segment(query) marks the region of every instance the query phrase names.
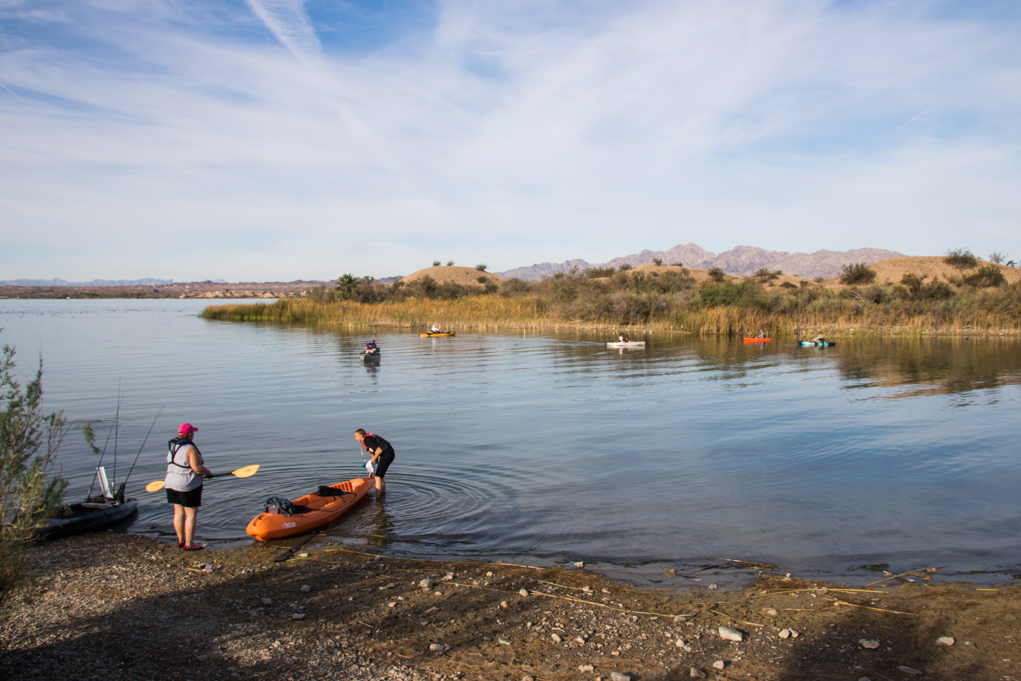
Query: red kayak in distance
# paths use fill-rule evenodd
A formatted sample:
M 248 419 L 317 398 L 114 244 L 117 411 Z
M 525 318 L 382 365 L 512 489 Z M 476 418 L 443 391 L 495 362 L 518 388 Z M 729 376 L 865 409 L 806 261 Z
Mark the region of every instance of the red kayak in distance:
M 755 343 L 770 342 L 774 339 L 771 338 L 745 337 L 744 340 L 745 343 Z

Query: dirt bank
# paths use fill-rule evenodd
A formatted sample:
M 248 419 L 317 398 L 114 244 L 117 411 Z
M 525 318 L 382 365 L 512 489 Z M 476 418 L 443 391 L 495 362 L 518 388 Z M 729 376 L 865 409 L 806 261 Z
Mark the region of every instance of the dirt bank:
M 378 679 L 407 681 L 457 679 L 611 680 L 622 674 L 645 681 L 705 677 L 724 679 L 1021 679 L 1021 591 L 1011 584 L 994 590 L 939 584 L 939 574 L 922 572 L 866 588 L 850 588 L 765 573 L 742 590 L 712 590 L 676 574 L 683 588 L 649 592 L 606 580 L 583 569 L 542 569 L 496 564 L 402 560 L 330 543 L 313 544 L 288 563 L 273 562 L 283 545 L 193 553 L 141 536 L 100 534 L 46 543 L 33 548 L 26 580 L 14 596 L 15 614 L 1 629 L 0 678 L 24 681 L 39 679 Z M 740 631 L 740 643 L 721 638 L 720 626 Z

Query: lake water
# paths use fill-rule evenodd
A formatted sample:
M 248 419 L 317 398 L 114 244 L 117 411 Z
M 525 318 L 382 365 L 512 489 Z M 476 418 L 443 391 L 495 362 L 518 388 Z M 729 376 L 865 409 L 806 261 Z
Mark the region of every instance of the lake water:
M 869 564 L 888 563 L 892 570 L 945 565 L 952 574 L 985 569 L 1005 576 L 1021 562 L 1021 344 L 1014 340 L 950 339 L 850 341 L 827 349 L 798 347 L 790 340 L 756 344 L 662 333 L 647 336 L 646 350 L 607 350 L 604 333 L 459 333 L 455 339 L 423 339 L 408 331 L 380 331 L 381 366 L 361 367 L 357 355 L 367 333 L 205 321 L 197 316 L 206 300 L 0 300 L 0 342 L 17 346 L 20 374 L 26 378 L 42 354 L 47 409 L 98 422 L 101 445 L 109 432 L 121 393 L 116 479 L 122 482 L 159 408 L 164 411 L 129 480 L 128 493 L 141 501 L 132 532 L 172 533 L 164 493 L 146 494 L 143 485 L 164 476 L 166 443 L 184 420 L 200 427 L 196 441 L 214 472 L 261 463 L 255 477 L 207 482 L 199 525 L 201 538 L 226 545 L 245 539 L 244 528 L 270 495 L 297 497 L 320 485 L 357 477 L 363 460 L 351 433 L 360 426 L 391 440 L 397 452 L 384 502 L 367 501 L 332 530 L 336 538 L 374 543 L 388 551 L 420 555 L 502 557 L 539 564 L 575 560 L 611 566 L 676 566 L 717 565 L 725 558 L 768 562 L 804 572 L 858 574 Z M 62 453 L 71 500 L 85 496 L 97 461 L 75 434 Z M 112 474 L 112 439 L 104 463 Z

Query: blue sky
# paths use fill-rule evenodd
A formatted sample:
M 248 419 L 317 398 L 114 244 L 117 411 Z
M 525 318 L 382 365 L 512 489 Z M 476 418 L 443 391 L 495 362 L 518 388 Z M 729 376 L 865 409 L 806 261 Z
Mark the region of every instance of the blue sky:
M 489 265 L 491 271 L 576 257 L 598 262 L 646 248 L 663 249 L 691 241 L 717 253 L 741 244 L 790 251 L 879 247 L 924 256 L 966 246 L 982 257 L 996 250 L 1021 258 L 1021 7 L 1015 2 L 721 0 L 716 2 L 503 1 L 163 0 L 0 0 L 0 278 L 135 278 L 281 280 L 408 274 L 437 260 Z

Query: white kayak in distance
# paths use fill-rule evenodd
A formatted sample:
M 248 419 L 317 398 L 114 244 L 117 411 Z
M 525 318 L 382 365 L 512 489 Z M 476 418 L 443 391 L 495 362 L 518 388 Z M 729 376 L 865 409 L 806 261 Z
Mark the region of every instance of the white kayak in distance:
M 611 342 L 607 342 L 605 347 L 612 348 L 644 348 L 646 343 L 643 341 L 628 341 L 624 342 L 616 341 Z

